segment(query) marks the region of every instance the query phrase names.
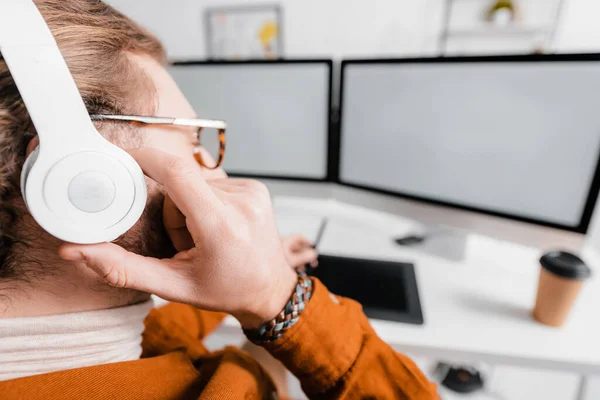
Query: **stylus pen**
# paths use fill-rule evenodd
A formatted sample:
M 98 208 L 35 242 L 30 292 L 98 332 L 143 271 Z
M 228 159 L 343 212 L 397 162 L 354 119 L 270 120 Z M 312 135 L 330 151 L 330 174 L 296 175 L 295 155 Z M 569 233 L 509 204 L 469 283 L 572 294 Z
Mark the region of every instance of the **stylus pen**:
M 317 236 L 313 244 L 313 249 L 317 249 L 318 245 L 319 245 L 328 222 L 328 220 L 325 216 L 321 222 Z M 304 267 L 306 272 L 310 275 L 311 271 L 314 269 L 308 262 Z
M 328 222 L 328 218 L 326 217 L 324 217 L 319 228 L 316 239 L 313 244 L 313 248 L 317 248 L 322 238 L 323 234 Z

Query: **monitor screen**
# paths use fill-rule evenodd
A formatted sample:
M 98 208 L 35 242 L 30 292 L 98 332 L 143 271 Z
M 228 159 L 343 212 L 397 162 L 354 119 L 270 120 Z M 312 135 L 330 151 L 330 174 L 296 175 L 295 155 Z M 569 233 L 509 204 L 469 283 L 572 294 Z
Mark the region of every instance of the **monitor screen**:
M 169 70 L 200 118 L 225 120 L 228 125 L 226 135 L 226 151 L 223 167 L 228 173 L 256 176 L 314 179 L 325 179 L 327 175 L 327 157 L 330 105 L 331 61 L 314 61 L 186 63 L 174 64 Z
M 360 61 L 344 63 L 341 125 L 340 180 L 345 183 L 411 197 L 583 232 L 589 222 L 589 203 L 598 193 L 592 189 L 598 163 L 600 140 L 600 114 L 598 104 L 600 84 L 600 61 L 586 60 L 573 61 L 544 59 L 494 59 L 405 60 L 373 62 Z

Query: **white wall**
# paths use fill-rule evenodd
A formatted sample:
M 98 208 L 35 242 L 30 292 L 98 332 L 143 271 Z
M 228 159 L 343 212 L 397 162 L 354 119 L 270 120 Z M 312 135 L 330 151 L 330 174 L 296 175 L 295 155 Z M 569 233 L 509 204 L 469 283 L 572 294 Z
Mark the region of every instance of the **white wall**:
M 355 57 L 379 55 L 385 56 L 433 53 L 437 50 L 437 39 L 443 15 L 443 0 L 276 0 L 269 2 L 281 4 L 283 10 L 283 40 L 286 57 Z M 132 17 L 155 33 L 165 43 L 170 59 L 194 59 L 206 57 L 206 41 L 203 23 L 204 9 L 211 7 L 223 7 L 249 3 L 241 0 L 209 0 L 205 1 L 189 0 L 108 0 L 108 2 Z M 269 3 L 259 0 L 254 4 Z
M 280 4 L 283 9 L 283 40 L 286 57 L 325 57 L 340 58 L 384 56 L 431 55 L 439 54 L 438 39 L 443 23 L 445 0 L 257 0 L 254 4 Z M 225 7 L 249 3 L 242 0 L 106 0 L 111 4 L 134 18 L 159 36 L 166 45 L 170 59 L 198 59 L 206 56 L 206 42 L 204 22 L 204 9 L 212 7 Z M 552 48 L 561 52 L 600 51 L 600 0 L 563 0 L 562 11 Z M 543 6 L 545 0 L 528 0 L 522 8 L 530 24 L 537 26 L 554 17 L 555 7 Z M 473 4 L 473 0 L 454 0 L 457 5 L 455 11 L 462 14 L 452 20 L 460 25 L 466 19 L 472 19 L 481 13 L 479 9 L 460 5 Z
M 556 38 L 555 46 L 558 51 L 563 52 L 596 52 L 600 51 L 600 1 L 596 0 L 565 0 L 561 16 L 561 23 Z

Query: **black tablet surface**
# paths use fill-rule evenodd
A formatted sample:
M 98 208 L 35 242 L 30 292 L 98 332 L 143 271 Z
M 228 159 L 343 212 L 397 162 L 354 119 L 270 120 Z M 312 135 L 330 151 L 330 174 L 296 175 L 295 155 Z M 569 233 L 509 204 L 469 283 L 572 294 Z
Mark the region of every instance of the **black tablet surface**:
M 310 271 L 310 275 L 317 277 L 327 286 L 332 293 L 351 298 L 361 303 L 367 316 L 371 318 L 381 319 L 414 324 L 423 324 L 423 320 L 416 278 L 413 264 L 364 259 L 348 258 L 325 255 L 319 255 L 319 267 Z

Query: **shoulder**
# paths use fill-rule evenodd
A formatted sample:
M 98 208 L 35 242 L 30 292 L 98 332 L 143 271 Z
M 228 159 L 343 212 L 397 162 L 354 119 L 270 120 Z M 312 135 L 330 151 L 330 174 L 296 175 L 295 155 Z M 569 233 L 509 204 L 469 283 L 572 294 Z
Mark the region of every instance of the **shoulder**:
M 196 349 L 194 353 L 206 351 L 200 340 L 217 327 L 225 316 L 225 314 L 201 310 L 189 305 L 178 303 L 167 303 L 151 310 L 144 323 L 145 327 L 142 344 L 144 356 L 152 356 L 164 353 L 179 348 Z

